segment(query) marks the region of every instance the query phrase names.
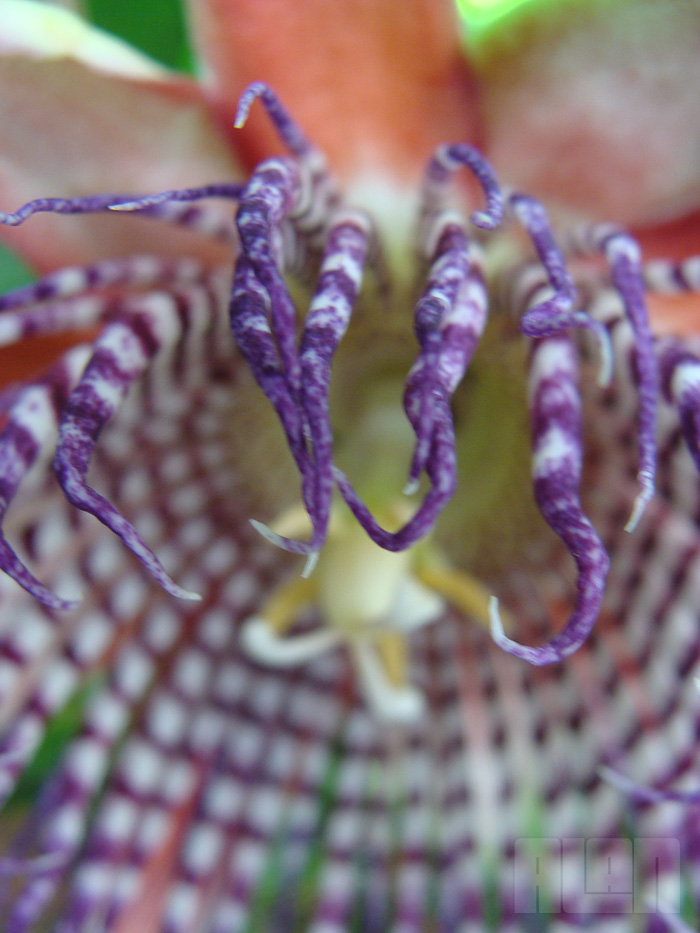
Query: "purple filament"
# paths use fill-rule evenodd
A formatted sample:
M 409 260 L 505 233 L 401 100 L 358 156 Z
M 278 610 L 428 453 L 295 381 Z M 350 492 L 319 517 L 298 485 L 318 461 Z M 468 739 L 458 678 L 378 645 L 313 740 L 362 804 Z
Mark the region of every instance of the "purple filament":
M 234 123 L 235 128 L 242 128 L 247 120 L 250 109 L 255 99 L 260 97 L 280 137 L 292 154 L 301 161 L 316 151 L 283 106 L 272 89 L 263 82 L 255 82 L 248 86 L 240 98 Z
M 539 259 L 547 274 L 550 283 L 558 299 L 558 305 L 563 309 L 567 303 L 570 308 L 576 297 L 576 289 L 572 278 L 567 268 L 563 254 L 553 235 L 546 210 L 538 201 L 531 197 L 516 192 L 509 195 L 508 202 L 510 209 L 528 233 Z
M 275 247 L 280 225 L 293 209 L 301 184 L 296 166 L 289 160 L 272 159 L 258 167 L 240 199 L 236 222 L 241 242 L 241 254 L 237 263 L 245 263 L 255 275 L 266 294 L 272 331 L 279 351 L 283 373 L 293 396 L 297 399 L 300 388 L 300 367 L 296 342 L 296 309 L 281 272 Z M 236 315 L 235 303 L 231 310 Z
M 569 328 L 576 327 L 587 329 L 595 336 L 599 344 L 601 356 L 605 362 L 611 356 L 606 328 L 583 310 L 573 310 L 577 295 L 574 281 L 567 267 L 565 257 L 554 237 L 546 210 L 541 203 L 529 196 L 514 191 L 508 197 L 508 203 L 511 211 L 528 233 L 554 294 L 549 298 L 528 308 L 520 318 L 520 329 L 524 335 L 536 338 L 555 336 Z M 603 368 L 603 383 L 607 382 L 609 367 L 606 362 Z
M 24 391 L 10 411 L 8 422 L 0 436 L 0 527 L 4 520 L 7 509 L 15 496 L 22 481 L 37 458 L 51 441 L 40 428 L 46 416 L 52 419 L 54 429 L 76 377 L 74 364 L 78 353 L 74 351 L 73 355 L 60 361 L 47 373 L 42 382 Z M 21 561 L 0 530 L 0 565 L 5 572 L 44 606 L 51 610 L 70 610 L 77 605 L 77 600 L 67 600 L 57 596 L 40 583 Z M 40 406 L 45 410 L 44 418 L 37 417 Z
M 0 308 L 4 325 L 10 318 L 16 321 L 23 337 L 37 334 L 90 326 L 98 320 L 103 320 L 109 315 L 113 302 L 101 298 L 99 301 L 91 294 L 96 309 L 84 320 L 85 306 L 81 307 L 78 301 L 89 294 L 117 286 L 128 286 L 134 290 L 183 284 L 202 283 L 207 282 L 207 269 L 195 260 L 163 260 L 159 256 L 137 256 L 104 260 L 81 267 L 70 267 L 47 275 L 32 284 L 15 289 L 0 296 Z
M 397 531 L 389 532 L 380 525 L 360 498 L 346 475 L 335 466 L 332 471 L 339 490 L 357 520 L 375 543 L 388 550 L 397 551 L 408 549 L 431 531 L 439 515 L 453 495 L 456 487 L 456 458 L 454 430 L 450 408 L 450 398 L 464 374 L 482 331 L 486 318 L 486 293 L 480 270 L 469 261 L 466 236 L 458 225 L 447 225 L 439 242 L 435 258 L 435 274 L 428 283 L 425 303 L 418 302 L 416 328 L 419 339 L 423 344 L 418 360 L 408 377 L 404 398 L 405 409 L 417 435 L 416 453 L 432 485 L 414 516 Z M 444 314 L 434 313 L 444 302 L 437 297 L 441 288 L 448 297 L 449 305 Z
M 451 399 L 472 358 L 486 322 L 488 297 L 478 260 L 462 221 L 447 209 L 447 188 L 457 170 L 468 167 L 481 187 L 487 206 L 469 216 L 474 225 L 489 232 L 501 223 L 505 202 L 492 167 L 473 147 L 460 144 L 439 146 L 425 170 L 421 248 L 430 261 L 427 283 L 413 315 L 419 354 L 406 380 L 403 405 L 416 437 L 408 484 L 414 490 L 424 472 L 431 484 L 414 516 L 396 532 L 382 528 L 334 461 L 328 396 L 333 357 L 349 325 L 366 261 L 376 248 L 370 226 L 360 213 L 343 212 L 325 163 L 268 86 L 256 82 L 240 97 L 235 126 L 242 126 L 258 96 L 292 156 L 267 160 L 256 168 L 247 184 L 223 183 L 142 195 L 105 194 L 89 198 L 46 198 L 30 201 L 13 214 L 0 214 L 0 224 L 16 225 L 38 212 L 81 214 L 111 210 L 167 219 L 168 204 L 214 197 L 239 201 L 236 224 L 240 240 L 230 304 L 231 327 L 242 354 L 280 421 L 301 479 L 301 495 L 313 528 L 308 542 L 281 537 L 257 525 L 269 539 L 291 551 L 313 557 L 326 540 L 334 485 L 374 543 L 393 552 L 410 547 L 428 533 L 456 489 L 457 469 Z M 527 231 L 553 295 L 524 311 L 520 330 L 536 340 L 532 356 L 532 422 L 535 498 L 545 520 L 565 544 L 577 565 L 576 604 L 563 632 L 542 648 L 525 647 L 504 636 L 496 610 L 492 612 L 494 637 L 505 650 L 534 664 L 553 663 L 578 649 L 599 615 L 609 559 L 580 502 L 582 446 L 577 364 L 566 330 L 582 326 L 609 343 L 604 327 L 574 306 L 577 291 L 542 204 L 523 194 L 509 194 L 507 206 Z M 87 468 L 99 433 L 130 386 L 151 364 L 161 344 L 161 326 L 146 306 L 98 311 L 96 321 L 108 323 L 82 376 L 77 371 L 67 387 L 46 383 L 60 436 L 54 466 L 68 499 L 114 530 L 168 592 L 187 598 L 121 513 L 86 484 Z M 656 405 L 660 378 L 644 302 L 642 271 L 636 244 L 627 234 L 611 227 L 590 228 L 586 248 L 604 252 L 633 331 L 640 402 L 639 437 L 641 492 L 628 528 L 632 527 L 654 490 Z M 24 309 L 31 328 L 31 305 L 116 284 L 141 288 L 181 281 L 162 263 L 141 282 L 135 266 L 100 263 L 61 278 L 59 273 L 0 300 L 0 310 Z M 0 476 L 0 519 L 45 442 L 11 412 L 0 445 L 5 465 Z M 294 266 L 293 256 L 319 257 L 320 274 L 308 315 L 301 326 L 284 275 Z M 70 605 L 42 588 L 2 539 L 0 566 L 51 609 Z M 699 398 L 686 393 L 674 398 L 691 452 L 698 460 Z M 671 398 L 674 372 L 688 358 L 663 361 L 666 397 Z M 60 320 L 68 327 L 78 320 L 68 308 Z M 114 348 L 118 334 L 131 348 L 125 354 Z M 17 396 L 18 407 L 27 399 L 25 391 Z
M 178 189 L 142 196 L 130 194 L 105 194 L 89 197 L 57 198 L 42 198 L 31 200 L 12 213 L 0 213 L 0 225 L 15 226 L 19 225 L 32 215 L 38 213 L 82 214 L 103 212 L 113 210 L 148 211 L 149 207 L 154 207 L 166 201 L 189 201 L 212 198 L 238 199 L 244 186 L 237 183 L 221 183 L 192 188 Z
M 605 767 L 600 769 L 600 776 L 609 783 L 619 789 L 635 803 L 642 804 L 652 804 L 668 802 L 676 802 L 694 806 L 700 805 L 700 790 L 692 791 L 682 791 L 670 789 L 658 789 L 638 784 L 625 775 L 612 769 Z
M 190 593 L 172 581 L 155 555 L 143 541 L 129 521 L 106 499 L 86 484 L 86 476 L 94 446 L 102 429 L 135 379 L 141 375 L 160 346 L 155 315 L 144 308 L 141 312 L 109 325 L 95 343 L 94 352 L 78 384 L 69 397 L 62 412 L 58 444 L 54 460 L 54 470 L 66 497 L 74 506 L 94 516 L 116 534 L 164 589 L 173 596 L 185 599 L 198 599 L 197 594 Z
M 211 198 L 217 198 L 237 200 L 240 196 L 245 187 L 245 183 L 221 183 L 201 186 L 192 188 L 172 189 L 143 196 L 125 198 L 109 205 L 108 209 L 116 211 L 135 211 L 144 210 L 158 205 L 165 202 L 180 201 L 193 201 Z
M 463 144 L 448 144 L 439 147 L 428 164 L 425 179 L 425 198 L 428 210 L 432 206 L 429 202 L 439 200 L 451 178 L 460 167 L 467 167 L 472 171 L 483 190 L 487 204 L 486 211 L 477 210 L 471 214 L 470 219 L 475 226 L 485 230 L 494 230 L 500 223 L 503 216 L 503 198 L 496 175 L 488 161 L 473 147 Z
M 368 249 L 369 231 L 366 221 L 359 214 L 337 218 L 329 232 L 316 291 L 305 323 L 300 345 L 301 383 L 301 400 L 313 454 L 313 489 L 309 512 L 314 532 L 309 542 L 301 542 L 280 536 L 274 536 L 275 543 L 294 553 L 313 554 L 321 549 L 327 534 L 334 484 L 332 438 L 329 405 L 329 390 L 332 359 L 347 329 L 360 286 Z
M 425 291 L 417 303 L 414 316 L 414 330 L 420 346 L 419 356 L 407 381 L 404 397 L 404 407 L 416 433 L 416 445 L 409 473 L 408 489 L 416 488 L 421 474 L 425 468 L 430 448 L 435 412 L 432 403 L 434 390 L 439 392 L 441 351 L 444 355 L 444 340 L 443 326 L 446 317 L 454 307 L 461 289 L 467 280 L 471 268 L 466 233 L 454 223 L 444 229 L 437 246 Z M 446 386 L 442 386 L 443 391 L 450 391 Z
M 622 301 L 626 317 L 634 334 L 635 375 L 638 387 L 639 401 L 638 443 L 639 449 L 639 467 L 637 477 L 641 487 L 626 527 L 626 531 L 633 531 L 654 494 L 657 461 L 656 432 L 657 405 L 660 388 L 659 368 L 654 349 L 654 342 L 644 297 L 645 285 L 639 245 L 629 233 L 613 225 L 603 224 L 576 230 L 571 241 L 572 250 L 579 252 L 602 252 L 609 265 L 612 282 Z
M 633 530 L 654 493 L 657 455 L 656 442 L 656 419 L 660 382 L 658 365 L 654 351 L 653 339 L 644 298 L 644 289 L 638 243 L 626 232 L 617 232 L 602 239 L 600 245 L 610 265 L 612 280 L 622 299 L 635 336 L 635 353 L 639 398 L 639 426 L 638 430 L 639 458 L 638 480 L 642 488 L 626 528 L 629 532 Z
M 303 415 L 297 402 L 292 396 L 279 357 L 266 314 L 269 298 L 267 293 L 258 280 L 250 265 L 242 256 L 236 264 L 231 302 L 231 319 L 232 329 L 238 346 L 260 387 L 273 406 L 283 427 L 291 452 L 304 480 L 305 491 L 304 500 L 310 502 L 311 466 L 305 444 Z
M 416 488 L 420 474 L 427 465 L 435 410 L 432 401 L 436 395 L 449 399 L 463 377 L 486 324 L 487 296 L 481 273 L 469 252 L 468 240 L 459 225 L 446 225 L 438 243 L 427 287 L 416 308 L 415 329 L 421 350 L 408 378 L 404 395 L 404 407 L 416 434 L 416 445 L 409 474 L 408 489 Z
M 579 490 L 581 478 L 582 455 L 580 398 L 577 383 L 577 359 L 572 343 L 565 336 L 541 339 L 535 343 L 531 364 L 531 406 L 534 488 L 536 502 L 546 522 L 564 543 L 577 565 L 576 597 L 573 611 L 564 629 L 543 647 L 526 647 L 505 636 L 495 600 L 491 606 L 491 630 L 495 641 L 508 653 L 538 666 L 557 662 L 576 651 L 588 636 L 599 615 L 609 566 L 609 558 L 597 534 L 582 509 Z
M 333 472 L 338 489 L 357 520 L 367 533 L 371 540 L 384 549 L 391 551 L 400 551 L 409 548 L 428 534 L 432 529 L 439 515 L 453 495 L 456 488 L 456 457 L 454 432 L 448 399 L 435 398 L 435 420 L 430 453 L 426 467 L 431 486 L 415 515 L 397 532 L 388 532 L 379 524 L 357 494 L 345 474 L 335 466 Z

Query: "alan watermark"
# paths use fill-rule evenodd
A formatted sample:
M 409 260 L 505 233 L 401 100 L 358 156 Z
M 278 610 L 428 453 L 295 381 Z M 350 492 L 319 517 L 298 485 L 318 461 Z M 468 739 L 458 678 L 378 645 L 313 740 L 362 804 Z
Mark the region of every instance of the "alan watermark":
M 514 905 L 516 913 L 527 914 L 538 913 L 577 914 L 600 911 L 602 904 L 608 913 L 679 913 L 681 908 L 681 854 L 679 840 L 666 837 L 612 838 L 523 838 L 516 839 L 514 867 Z

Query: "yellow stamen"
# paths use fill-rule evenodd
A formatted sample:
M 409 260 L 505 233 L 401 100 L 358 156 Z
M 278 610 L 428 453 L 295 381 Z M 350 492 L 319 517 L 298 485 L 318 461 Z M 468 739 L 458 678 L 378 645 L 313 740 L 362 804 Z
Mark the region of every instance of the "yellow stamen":
M 284 635 L 292 626 L 302 610 L 313 602 L 316 597 L 316 587 L 312 579 L 297 578 L 295 577 L 277 587 L 263 606 L 259 614 L 277 635 Z
M 417 566 L 415 573 L 416 578 L 430 589 L 444 597 L 446 601 L 486 629 L 490 629 L 489 605 L 491 593 L 481 582 L 462 571 L 434 563 Z M 503 617 L 505 624 L 509 621 L 504 612 Z
M 393 687 L 402 687 L 407 684 L 408 662 L 407 640 L 403 634 L 396 632 L 383 632 L 377 635 L 376 642 L 377 651 L 386 671 L 387 678 Z
M 335 534 L 330 535 L 320 557 L 317 571 L 319 602 L 327 623 L 345 633 L 347 637 L 363 633 L 369 626 L 382 624 L 394 605 L 402 580 L 410 574 L 411 552 L 390 552 L 382 549 L 371 541 L 361 527 L 349 516 L 346 521 L 344 513 L 340 518 L 341 525 Z

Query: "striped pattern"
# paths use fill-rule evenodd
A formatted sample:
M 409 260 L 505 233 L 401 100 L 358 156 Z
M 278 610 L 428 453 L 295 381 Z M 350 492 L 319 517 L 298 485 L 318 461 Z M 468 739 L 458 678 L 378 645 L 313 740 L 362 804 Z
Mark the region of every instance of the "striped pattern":
M 376 520 L 344 474 L 337 467 L 333 472 L 340 492 L 356 518 L 374 542 L 391 551 L 405 550 L 429 534 L 440 514 L 454 494 L 456 483 L 456 457 L 450 399 L 465 373 L 486 323 L 488 297 L 481 270 L 462 226 L 442 217 L 443 229 L 437 244 L 425 290 L 415 307 L 414 327 L 420 348 L 418 358 L 408 374 L 404 394 L 404 408 L 416 435 L 416 442 L 406 491 L 416 491 L 422 470 L 427 473 L 431 486 L 414 515 L 396 532 L 388 532 Z
M 386 729 L 367 712 L 343 655 L 327 654 L 296 670 L 266 671 L 244 655 L 237 632 L 286 573 L 283 557 L 250 529 L 247 518 L 262 503 L 246 475 L 241 449 L 257 442 L 250 377 L 234 359 L 227 318 L 228 288 L 216 273 L 157 262 L 144 272 L 143 260 L 60 273 L 7 301 L 0 321 L 9 342 L 38 328 L 71 329 L 87 321 L 102 328 L 92 347 L 73 350 L 40 380 L 16 393 L 1 439 L 3 531 L 44 607 L 5 574 L 0 582 L 0 794 L 6 802 L 50 725 L 80 685 L 90 681 L 73 734 L 18 832 L 4 832 L 0 866 L 0 912 L 10 933 L 50 927 L 65 933 L 137 929 L 152 908 L 156 929 L 173 933 L 420 931 L 517 933 L 529 925 L 558 933 L 583 928 L 629 933 L 629 889 L 587 891 L 580 839 L 601 839 L 594 867 L 603 871 L 616 842 L 630 836 L 643 847 L 635 880 L 641 900 L 660 892 L 672 902 L 679 874 L 674 850 L 654 848 L 653 840 L 679 841 L 684 900 L 700 901 L 699 812 L 666 800 L 697 792 L 700 652 L 697 612 L 700 584 L 699 487 L 676 407 L 694 386 L 697 345 L 659 364 L 669 395 L 659 402 L 657 494 L 632 534 L 622 529 L 636 492 L 640 321 L 635 309 L 638 265 L 625 240 L 612 258 L 616 290 L 597 280 L 584 310 L 610 333 L 616 365 L 611 387 L 577 386 L 577 353 L 568 334 L 539 335 L 531 359 L 535 489 L 544 515 L 565 543 L 514 606 L 519 639 L 567 654 L 598 614 L 605 560 L 593 526 L 613 560 L 598 623 L 583 646 L 561 665 L 529 665 L 503 651 L 480 627 L 453 615 L 412 635 L 412 680 L 426 696 L 427 714 L 412 725 Z M 323 395 L 318 397 L 319 431 L 307 450 L 298 398 L 306 368 L 322 374 L 307 384 L 326 390 L 327 363 L 314 338 L 332 352 L 347 322 L 368 239 L 362 223 L 337 216 L 302 349 L 283 357 L 275 340 L 267 278 L 249 255 L 236 268 L 234 325 L 242 354 L 286 418 L 287 435 L 297 443 L 306 495 L 323 497 L 310 451 L 328 444 Z M 485 319 L 487 293 L 478 259 L 465 243 L 464 224 L 442 213 L 452 172 L 469 160 L 449 147 L 436 156 L 425 215 L 431 214 L 433 264 L 416 318 L 420 349 L 414 379 L 416 434 L 437 445 L 449 431 L 448 417 L 421 415 L 421 392 L 432 379 L 448 397 L 466 368 Z M 262 243 L 248 224 L 246 249 L 282 265 L 291 242 L 315 251 L 322 175 L 278 163 L 259 172 L 253 191 L 278 195 L 286 217 L 256 214 L 251 194 L 241 207 L 270 225 Z M 91 481 L 178 584 L 204 595 L 199 605 L 169 598 L 105 527 L 70 506 L 47 471 L 60 429 L 59 460 L 72 496 L 91 498 L 84 474 L 91 461 Z M 553 913 L 524 916 L 541 851 L 527 839 L 566 840 L 548 851 L 546 900 Z M 552 635 L 572 578 L 569 549 L 580 564 L 579 603 L 564 634 Z M 649 933 L 679 923 L 655 901 L 637 925 Z M 239 117 L 259 93 L 298 151 L 305 145 L 260 88 L 251 90 Z M 83 596 L 76 608 L 58 614 L 53 593 Z M 553 285 L 546 264 L 524 305 Z M 503 585 L 516 594 L 520 567 Z M 434 321 L 430 299 L 448 306 Z M 578 501 L 580 471 L 587 516 Z
M 531 648 L 518 644 L 505 635 L 497 610 L 492 603 L 491 621 L 492 633 L 497 644 L 514 656 L 538 665 L 559 661 L 578 650 L 589 635 L 599 616 L 609 567 L 609 558 L 593 526 L 583 511 L 580 500 L 582 453 L 580 397 L 577 386 L 577 359 L 572 343 L 565 336 L 540 339 L 534 346 L 530 370 L 530 402 L 532 427 L 534 496 L 545 521 L 562 540 L 576 563 L 577 573 L 575 607 L 564 630 L 544 647 Z
M 25 388 L 8 412 L 7 423 L 0 436 L 0 524 L 24 480 L 38 461 L 45 460 L 55 446 L 59 421 L 69 395 L 79 378 L 90 352 L 87 347 L 79 347 L 69 353 L 47 373 L 43 381 Z M 74 607 L 75 600 L 60 598 L 43 586 L 22 562 L 4 536 L 0 534 L 0 560 L 6 573 L 44 606 L 50 609 L 65 611 Z
M 160 209 L 166 202 L 171 206 L 181 202 L 189 202 L 210 198 L 239 199 L 243 185 L 234 183 L 221 183 L 199 187 L 165 191 L 143 197 L 136 197 L 132 194 L 103 194 L 91 197 L 57 198 L 40 198 L 29 201 L 15 212 L 10 213 L 0 212 L 0 224 L 7 226 L 18 226 L 36 213 L 81 214 L 99 213 L 113 210 L 118 211 L 134 211 L 149 219 L 160 219 L 171 221 L 178 215 L 173 214 L 172 207 L 165 211 Z
M 446 144 L 438 147 L 426 168 L 423 183 L 419 238 L 426 255 L 431 256 L 434 250 L 435 226 L 437 220 L 438 230 L 442 223 L 442 215 L 450 212 L 451 203 L 449 185 L 456 172 L 466 166 L 474 175 L 486 197 L 486 210 L 475 210 L 470 217 L 471 223 L 484 230 L 494 230 L 500 223 L 503 216 L 503 195 L 492 167 L 479 151 L 470 146 L 461 144 L 450 145 Z
M 650 260 L 644 264 L 643 269 L 644 282 L 647 289 L 663 294 L 681 294 L 687 292 L 700 291 L 700 256 L 691 256 L 684 260 L 677 262 L 661 259 Z
M 183 294 L 154 294 L 135 300 L 123 309 L 121 319 L 107 325 L 95 343 L 92 355 L 78 384 L 68 398 L 61 419 L 54 465 L 58 480 L 69 502 L 95 516 L 116 534 L 164 589 L 175 597 L 189 599 L 194 596 L 173 582 L 159 561 L 134 528 L 111 503 L 87 485 L 86 476 L 94 446 L 104 426 L 121 404 L 133 382 L 141 376 L 159 352 L 170 351 L 182 336 L 186 322 L 177 313 L 177 299 L 185 300 Z
M 640 464 L 637 476 L 641 488 L 628 523 L 628 530 L 633 530 L 654 494 L 656 465 L 655 432 L 660 381 L 650 324 L 644 298 L 644 284 L 640 249 L 633 237 L 624 231 L 609 224 L 600 224 L 574 231 L 569 244 L 575 253 L 602 252 L 609 265 L 612 282 L 621 298 L 634 335 L 634 351 L 639 401 L 638 431 Z
M 432 486 L 413 518 L 399 532 L 388 532 L 379 524 L 343 472 L 334 464 L 327 402 L 331 360 L 347 328 L 372 238 L 371 226 L 355 215 L 350 224 L 337 211 L 337 195 L 320 156 L 302 134 L 269 88 L 255 83 L 241 97 L 236 125 L 243 126 L 253 101 L 260 96 L 281 137 L 296 159 L 271 159 L 258 166 L 242 193 L 236 220 L 242 249 L 236 264 L 231 310 L 232 328 L 257 381 L 276 410 L 300 475 L 303 501 L 312 525 L 312 537 L 305 542 L 283 537 L 256 521 L 255 526 L 269 541 L 289 551 L 309 556 L 304 574 L 310 573 L 326 536 L 333 488 L 337 489 L 371 539 L 388 550 L 405 550 L 429 533 L 454 492 L 456 480 L 454 434 L 449 401 L 465 371 L 485 321 L 486 295 L 480 272 L 471 270 L 466 233 L 442 204 L 452 175 L 464 165 L 474 173 L 486 196 L 488 210 L 474 212 L 471 222 L 484 229 L 494 229 L 503 217 L 502 195 L 491 167 L 474 149 L 460 145 L 440 147 L 428 166 L 424 183 L 421 240 L 433 266 L 426 289 L 415 313 L 416 334 L 421 348 L 418 362 L 407 378 L 405 408 L 418 438 L 408 486 L 415 489 L 424 470 Z M 285 230 L 295 242 L 310 244 L 321 230 L 326 239 L 319 282 L 298 342 L 296 309 L 283 275 L 290 263 Z M 340 237 L 356 241 L 347 246 Z
M 308 543 L 296 541 L 278 535 L 266 534 L 269 540 L 291 552 L 312 555 L 318 553 L 327 536 L 334 482 L 333 471 L 332 430 L 330 420 L 329 394 L 332 359 L 349 325 L 351 314 L 361 286 L 369 240 L 370 230 L 363 214 L 348 213 L 336 217 L 328 231 L 325 252 L 320 266 L 318 283 L 306 317 L 300 342 L 301 407 L 308 430 L 313 465 L 304 490 L 304 498 L 313 521 L 312 537 Z

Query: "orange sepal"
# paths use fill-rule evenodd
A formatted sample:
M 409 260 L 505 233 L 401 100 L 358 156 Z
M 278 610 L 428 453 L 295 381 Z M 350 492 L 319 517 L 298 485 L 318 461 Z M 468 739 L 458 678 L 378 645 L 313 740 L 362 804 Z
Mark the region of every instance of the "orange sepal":
M 270 84 L 314 142 L 326 152 L 335 171 L 345 178 L 369 172 L 389 172 L 397 182 L 414 181 L 434 147 L 442 142 L 459 141 L 478 142 L 476 101 L 472 77 L 460 53 L 455 12 L 451 3 L 428 0 L 394 3 L 371 0 L 307 0 L 297 3 L 281 0 L 190 0 L 200 51 L 212 72 L 215 92 L 233 108 L 242 90 L 251 82 L 259 79 Z M 281 148 L 268 122 L 260 112 L 254 112 L 240 139 L 243 156 L 251 164 Z

